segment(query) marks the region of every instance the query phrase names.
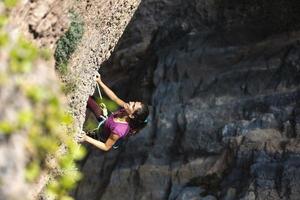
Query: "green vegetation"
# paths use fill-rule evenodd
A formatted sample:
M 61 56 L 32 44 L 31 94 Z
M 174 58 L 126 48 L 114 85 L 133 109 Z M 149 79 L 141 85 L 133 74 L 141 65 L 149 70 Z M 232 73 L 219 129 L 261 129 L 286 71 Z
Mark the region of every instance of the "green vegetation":
M 40 50 L 31 43 L 21 37 L 16 40 L 11 37 L 9 33 L 4 33 L 4 28 L 8 21 L 9 11 L 4 15 L 0 15 L 0 45 L 1 55 L 7 55 L 9 58 L 2 58 L 1 62 L 6 62 L 7 69 L 0 69 L 0 87 L 8 86 L 10 80 L 17 80 L 14 84 L 9 86 L 16 88 L 15 92 L 19 95 L 23 95 L 28 101 L 30 105 L 22 110 L 18 110 L 17 117 L 13 122 L 0 116 L 0 133 L 9 139 L 13 134 L 27 133 L 28 138 L 26 146 L 27 150 L 29 156 L 25 176 L 26 180 L 29 184 L 41 177 L 41 172 L 46 172 L 52 175 L 51 181 L 48 183 L 46 191 L 51 196 L 58 200 L 70 200 L 69 191 L 76 186 L 77 181 L 81 178 L 81 174 L 76 168 L 76 161 L 82 159 L 85 154 L 85 150 L 74 141 L 74 133 L 72 130 L 73 125 L 72 118 L 68 114 L 58 97 L 62 93 L 55 90 L 51 86 L 36 85 L 26 82 L 26 74 L 30 74 L 35 68 L 36 60 L 41 59 L 47 60 L 50 53 L 46 50 Z M 10 8 L 17 2 L 13 0 L 5 0 L 4 5 Z M 73 28 L 70 32 L 74 32 Z M 2 53 L 7 51 L 7 54 Z
M 113 112 L 117 110 L 118 109 L 118 105 L 113 101 L 112 101 L 109 99 L 103 97 L 102 99 L 98 98 L 96 98 L 96 102 L 99 104 L 104 103 L 106 106 L 108 110 L 108 111 Z
M 97 120 L 96 122 L 94 115 L 87 115 L 86 118 L 83 128 L 86 132 L 90 132 L 95 130 L 98 126 L 99 124 Z M 116 111 L 118 109 L 118 105 L 113 101 L 110 100 L 106 98 L 99 99 L 101 98 L 97 98 L 95 99 L 98 105 L 101 105 L 99 104 L 103 103 L 105 104 L 107 109 L 109 113 L 112 112 Z M 96 132 L 101 132 L 101 126 L 100 129 Z
M 23 73 L 30 72 L 32 68 L 32 61 L 38 58 L 38 49 L 34 47 L 31 43 L 22 38 L 19 38 L 19 40 L 17 42 L 18 45 L 16 45 L 11 49 L 10 54 L 10 64 L 9 62 L 10 69 L 12 73 Z
M 70 57 L 76 49 L 76 48 L 80 41 L 83 35 L 84 31 L 84 25 L 82 21 L 80 20 L 78 15 L 73 12 L 69 12 L 71 13 L 71 23 L 69 28 L 67 32 L 58 40 L 57 45 L 54 56 L 56 61 L 56 69 L 63 75 L 65 75 L 68 71 L 67 67 L 68 63 L 68 61 Z
M 14 131 L 14 127 L 12 123 L 6 120 L 2 120 L 1 122 L 0 120 L 0 133 L 9 135 L 10 134 Z
M 75 80 L 70 80 L 70 81 L 64 84 L 62 88 L 62 90 L 66 95 L 72 93 L 70 92 L 74 92 L 75 91 L 77 87 L 76 82 Z
M 11 8 L 15 6 L 18 2 L 18 0 L 4 0 L 4 4 L 7 8 Z

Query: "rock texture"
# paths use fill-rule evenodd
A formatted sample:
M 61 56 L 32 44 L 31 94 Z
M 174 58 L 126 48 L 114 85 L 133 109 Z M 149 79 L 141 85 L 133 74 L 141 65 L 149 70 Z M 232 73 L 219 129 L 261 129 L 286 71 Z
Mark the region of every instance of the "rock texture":
M 156 199 L 182 200 L 249 199 L 298 199 L 300 191 L 299 179 L 300 151 L 300 101 L 299 77 L 300 73 L 300 39 L 299 4 L 297 0 L 258 1 L 218 0 L 157 0 L 65 1 L 46 0 L 48 1 L 27 1 L 27 6 L 20 10 L 15 19 L 27 19 L 29 23 L 22 23 L 18 25 L 42 46 L 54 47 L 55 41 L 66 30 L 68 9 L 72 7 L 82 18 L 85 24 L 85 33 L 79 47 L 70 60 L 69 74 L 61 79 L 66 82 L 76 81 L 76 86 L 68 97 L 79 131 L 85 119 L 85 106 L 88 95 L 94 92 L 93 74 L 100 68 L 104 80 L 125 100 L 143 100 L 149 103 L 152 110 L 148 126 L 138 135 L 127 140 L 119 149 L 104 153 L 93 147 L 82 165 L 82 170 L 85 176 L 73 194 L 76 200 L 117 199 L 136 199 L 141 200 Z M 26 132 L 12 137 L 7 141 L 5 137 L 1 138 L 0 154 L 10 156 L 0 158 L 1 182 L 0 199 L 16 199 L 23 195 L 26 199 L 27 189 L 34 192 L 36 188 L 28 186 L 21 178 L 24 174 L 24 166 L 26 155 L 22 141 Z M 10 108 L 4 107 L 12 98 L 22 100 L 22 94 L 19 93 L 12 77 L 7 91 L 0 84 L 1 118 L 14 119 L 13 113 L 27 104 L 13 104 Z M 50 69 L 42 64 L 27 79 L 36 83 L 50 85 L 56 81 Z M 21 158 L 16 162 L 10 157 Z
M 74 6 L 74 12 L 78 14 L 81 17 L 84 24 L 84 34 L 81 42 L 72 56 L 69 62 L 69 70 L 67 76 L 63 77 L 64 81 L 68 83 L 74 83 L 75 86 L 68 97 L 72 111 L 78 127 L 78 131 L 80 134 L 85 118 L 86 103 L 88 96 L 93 94 L 95 86 L 94 76 L 102 63 L 108 59 L 116 44 L 123 32 L 140 2 L 139 0 L 101 0 L 91 1 L 90 0 L 77 2 Z
M 12 14 L 14 21 L 18 28 L 18 29 L 22 30 L 25 35 L 33 41 L 39 46 L 49 48 L 52 50 L 54 50 L 56 42 L 61 36 L 68 28 L 69 24 L 69 19 L 68 14 L 72 4 L 72 1 L 66 0 L 46 0 L 44 1 L 36 0 L 34 1 L 22 1 L 14 11 Z
M 144 100 L 151 104 L 152 108 L 150 123 L 140 134 L 127 140 L 121 149 L 105 153 L 93 148 L 82 166 L 85 177 L 76 190 L 74 195 L 77 200 L 90 199 L 157 199 L 183 200 L 218 199 L 297 199 L 300 194 L 299 173 L 299 107 L 300 92 L 299 88 L 300 62 L 299 5 L 297 1 L 211 1 L 207 0 L 191 1 L 146 0 L 141 2 L 133 18 L 130 22 L 108 61 L 101 69 L 103 79 L 111 85 L 122 98 L 129 100 Z
M 90 2 L 46 0 L 47 1 L 24 1 L 19 2 L 18 6 L 12 10 L 11 21 L 8 27 L 8 31 L 11 37 L 17 38 L 18 33 L 22 32 L 27 39 L 31 39 L 40 47 L 47 47 L 54 53 L 56 42 L 68 28 L 69 24 L 69 12 L 73 11 L 81 17 L 86 25 L 85 33 L 83 41 L 77 51 L 70 60 L 69 73 L 67 77 L 61 77 L 66 82 L 75 81 L 78 86 L 70 98 L 70 105 L 74 114 L 76 123 L 79 131 L 84 120 L 85 103 L 95 84 L 92 78 L 99 66 L 109 55 L 126 26 L 139 2 L 135 0 L 129 1 L 122 0 L 120 1 L 96 1 Z M 0 161 L 0 165 L 2 172 L 0 174 L 1 178 L 0 199 L 37 199 L 36 195 L 41 192 L 48 180 L 50 174 L 43 174 L 40 180 L 32 184 L 25 182 L 24 177 L 26 173 L 25 166 L 29 159 L 26 150 L 26 146 L 28 133 L 25 130 L 24 133 L 14 134 L 10 137 L 1 136 L 1 141 L 0 150 L 4 156 Z M 18 112 L 22 109 L 30 106 L 22 91 L 18 91 L 19 84 L 18 77 L 12 77 L 8 81 L 1 76 L 8 71 L 8 53 L 1 50 L 0 61 L 1 83 L 0 88 L 1 92 L 0 99 L 2 104 L 6 106 L 0 108 L 1 113 L 0 120 L 8 120 L 13 121 L 18 119 Z M 28 83 L 42 86 L 49 87 L 57 92 L 59 89 L 59 84 L 54 72 L 54 61 L 53 59 L 48 63 L 34 63 L 37 65 L 31 73 L 22 76 L 21 80 L 28 79 Z M 19 103 L 10 103 L 14 98 L 18 98 Z M 0 11 L 4 10 L 3 4 L 0 4 Z M 9 156 L 13 156 L 14 160 L 10 161 Z M 82 12 L 87 12 L 89 15 L 82 15 Z
M 95 1 L 91 2 L 87 1 L 80 1 L 36 0 L 32 1 L 22 0 L 11 12 L 9 25 L 6 30 L 12 38 L 12 46 L 20 33 L 35 43 L 40 47 L 45 47 L 54 52 L 56 42 L 68 28 L 69 24 L 69 11 L 75 12 L 83 17 L 83 21 L 87 24 L 83 42 L 73 56 L 70 62 L 70 70 L 67 77 L 62 77 L 63 81 L 75 81 L 78 86 L 69 100 L 77 125 L 79 131 L 84 120 L 86 101 L 87 97 L 92 91 L 94 84 L 93 76 L 100 65 L 109 55 L 121 35 L 139 2 L 134 0 L 128 1 Z M 27 153 L 28 133 L 26 131 L 15 133 L 8 137 L 3 135 L 1 126 L 0 149 L 2 157 L 0 160 L 0 166 L 1 170 L 0 175 L 1 182 L 0 193 L 0 199 L 38 199 L 37 195 L 42 191 L 49 178 L 49 174 L 42 172 L 41 179 L 32 184 L 25 181 L 24 179 L 26 171 L 25 167 L 30 158 Z M 24 87 L 28 84 L 36 85 L 41 88 L 48 88 L 58 94 L 60 90 L 60 84 L 54 72 L 54 61 L 51 57 L 49 63 L 39 61 L 34 63 L 34 68 L 31 73 L 23 75 L 13 74 L 9 78 L 5 76 L 9 70 L 9 48 L 7 49 L 1 49 L 0 58 L 0 97 L 1 103 L 0 110 L 1 112 L 0 121 L 5 120 L 13 123 L 17 121 L 19 112 L 23 109 L 31 108 L 30 102 L 20 88 Z M 6 12 L 3 2 L 0 5 L 1 12 Z M 86 11 L 89 15 L 80 15 Z M 42 199 L 47 198 L 43 195 Z

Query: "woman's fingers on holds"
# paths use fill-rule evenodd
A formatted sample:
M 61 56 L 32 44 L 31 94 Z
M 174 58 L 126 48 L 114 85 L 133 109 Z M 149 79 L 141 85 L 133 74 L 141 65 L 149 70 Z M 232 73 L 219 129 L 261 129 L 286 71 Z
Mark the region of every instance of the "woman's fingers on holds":
M 94 77 L 95 81 L 100 80 L 101 80 L 101 76 L 97 71 Z
M 126 109 L 129 109 L 129 104 L 127 103 L 125 103 L 123 107 Z
M 80 142 L 84 142 L 86 138 L 86 134 L 87 133 L 83 132 L 82 133 L 77 135 L 77 140 Z

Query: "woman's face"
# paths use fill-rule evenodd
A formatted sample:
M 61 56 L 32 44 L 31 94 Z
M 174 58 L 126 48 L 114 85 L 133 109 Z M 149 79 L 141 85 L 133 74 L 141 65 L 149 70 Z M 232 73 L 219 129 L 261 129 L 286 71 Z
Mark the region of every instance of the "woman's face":
M 128 103 L 124 106 L 124 107 L 126 111 L 129 115 L 131 115 L 137 110 L 141 108 L 142 108 L 142 106 L 141 102 L 130 102 Z

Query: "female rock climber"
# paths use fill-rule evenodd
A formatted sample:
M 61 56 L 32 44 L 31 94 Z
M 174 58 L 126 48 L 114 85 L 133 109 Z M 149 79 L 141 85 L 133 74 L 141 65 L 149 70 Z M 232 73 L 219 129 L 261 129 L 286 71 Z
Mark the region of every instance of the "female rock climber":
M 147 124 L 147 118 L 149 114 L 149 110 L 147 105 L 141 102 L 131 102 L 127 103 L 122 100 L 108 87 L 103 83 L 101 78 L 99 73 L 96 77 L 97 82 L 101 87 L 109 98 L 123 108 L 112 114 L 108 117 L 104 123 L 103 131 L 107 138 L 105 142 L 100 141 L 93 138 L 85 134 L 81 135 L 81 141 L 90 143 L 100 149 L 106 151 L 110 150 L 113 145 L 120 139 L 126 136 L 134 135 L 140 130 Z M 101 120 L 102 110 L 91 96 L 89 98 L 87 103 L 87 107 L 91 110 L 98 120 Z

